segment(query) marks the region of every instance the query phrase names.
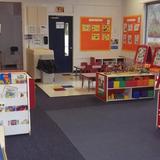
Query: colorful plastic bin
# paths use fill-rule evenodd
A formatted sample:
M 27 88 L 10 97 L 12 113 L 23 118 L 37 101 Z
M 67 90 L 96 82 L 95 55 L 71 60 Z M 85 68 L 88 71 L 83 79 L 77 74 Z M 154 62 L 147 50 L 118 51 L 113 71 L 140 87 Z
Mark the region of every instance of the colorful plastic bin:
M 118 81 L 114 81 L 113 85 L 114 83 L 113 87 L 114 85 L 114 88 L 119 88 L 120 86 L 120 82 Z
M 132 92 L 132 98 L 140 98 L 140 91 L 137 90 L 136 92 L 136 90 Z
M 155 81 L 153 80 L 155 79 L 149 79 L 148 85 L 150 86 L 154 86 Z

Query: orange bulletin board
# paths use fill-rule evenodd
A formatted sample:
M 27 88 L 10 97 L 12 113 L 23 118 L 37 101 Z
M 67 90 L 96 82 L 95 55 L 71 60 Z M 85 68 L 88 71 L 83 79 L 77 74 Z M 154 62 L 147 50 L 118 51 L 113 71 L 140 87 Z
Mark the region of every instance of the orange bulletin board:
M 123 18 L 123 34 L 122 45 L 122 49 L 127 50 L 136 50 L 138 46 L 139 44 L 140 46 L 140 42 L 141 34 L 140 36 L 141 30 L 141 16 L 139 15 L 137 16 L 128 16 Z
M 111 33 L 111 18 L 103 17 L 81 17 L 80 22 L 80 49 L 83 51 L 87 51 L 92 50 L 90 51 L 99 50 L 108 50 L 110 49 Z

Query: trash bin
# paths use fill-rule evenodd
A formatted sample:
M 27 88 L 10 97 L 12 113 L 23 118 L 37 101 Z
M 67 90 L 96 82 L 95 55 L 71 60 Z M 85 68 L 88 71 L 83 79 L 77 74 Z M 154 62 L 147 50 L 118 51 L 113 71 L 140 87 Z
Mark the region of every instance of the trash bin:
M 39 58 L 37 68 L 38 69 L 41 71 L 41 77 L 42 83 L 53 83 L 54 79 L 54 74 L 56 69 L 54 60 L 53 56 L 49 55 L 41 55 Z

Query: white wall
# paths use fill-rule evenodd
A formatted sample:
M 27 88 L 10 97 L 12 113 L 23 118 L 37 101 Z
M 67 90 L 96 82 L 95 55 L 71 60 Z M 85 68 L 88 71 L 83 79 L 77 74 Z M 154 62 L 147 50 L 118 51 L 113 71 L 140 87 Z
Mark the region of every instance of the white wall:
M 102 6 L 84 5 L 76 5 L 78 6 L 74 6 L 74 46 L 74 64 L 79 64 L 81 60 L 82 61 L 85 61 L 85 59 L 89 59 L 89 57 L 93 56 L 97 58 L 112 57 L 118 56 L 120 54 L 120 50 L 116 50 L 100 51 L 90 51 L 82 52 L 80 49 L 80 32 L 79 34 L 80 28 L 80 17 L 83 16 L 91 16 L 104 17 L 104 16 L 108 17 L 112 17 L 112 37 L 113 35 L 120 40 L 121 38 L 121 6 L 116 5 L 110 6 L 111 5 Z M 117 18 L 118 17 L 120 18 Z M 118 26 L 120 27 L 117 27 Z M 120 49 L 120 46 L 119 47 Z
M 81 61 L 85 61 L 89 60 L 89 57 L 93 56 L 99 58 L 110 57 L 114 57 L 120 55 L 121 46 L 121 42 L 119 42 L 119 49 L 117 50 L 102 51 L 84 52 L 80 51 L 80 17 L 83 16 L 100 16 L 104 17 L 104 16 L 108 17 L 112 17 L 112 35 L 120 40 L 121 40 L 121 21 L 122 23 L 121 14 L 122 14 L 121 7 L 121 0 L 98 0 L 100 1 L 94 0 L 65 0 L 57 0 L 53 1 L 49 0 L 44 2 L 43 0 L 38 0 L 33 2 L 29 1 L 25 1 L 24 0 L 23 5 L 25 9 L 25 6 L 33 6 L 31 5 L 46 6 L 48 9 L 48 15 L 70 15 L 73 16 L 73 65 L 79 65 Z M 58 13 L 58 14 L 54 11 L 56 6 L 64 6 L 64 13 Z
M 10 2 L 21 1 L 23 5 L 23 35 L 25 32 L 26 24 L 25 7 L 29 5 L 30 6 L 35 5 L 42 6 L 46 6 L 48 9 L 48 14 L 51 15 L 72 15 L 73 17 L 73 22 L 74 34 L 73 38 L 74 42 L 73 47 L 73 64 L 76 65 L 80 63 L 80 61 L 82 61 L 91 56 L 100 57 L 113 57 L 118 55 L 122 55 L 126 56 L 130 58 L 134 58 L 135 52 L 121 51 L 121 46 L 122 24 L 122 17 L 124 16 L 137 15 L 142 15 L 142 35 L 141 33 L 142 42 L 143 44 L 144 30 L 144 3 L 153 1 L 157 1 L 155 0 L 91 0 L 38 0 L 34 0 L 34 2 L 31 0 L 0 0 L 1 1 L 8 1 Z M 83 16 L 101 16 L 112 17 L 112 35 L 119 38 L 119 50 L 102 51 L 96 52 L 97 51 L 91 52 L 84 52 L 80 51 L 80 17 Z M 60 14 L 61 13 L 57 14 L 54 9 L 57 6 L 64 6 L 65 10 L 65 12 Z M 25 48 L 27 47 L 26 43 L 24 43 L 24 60 L 25 60 Z M 25 65 L 25 61 L 24 61 L 24 65 Z

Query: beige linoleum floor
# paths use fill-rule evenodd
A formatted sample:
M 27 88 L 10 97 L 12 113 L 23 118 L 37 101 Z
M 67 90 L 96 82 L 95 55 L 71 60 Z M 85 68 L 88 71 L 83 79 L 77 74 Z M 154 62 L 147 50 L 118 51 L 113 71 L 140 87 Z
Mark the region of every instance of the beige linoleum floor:
M 86 80 L 84 81 L 84 85 L 82 89 L 82 82 L 79 76 L 75 76 L 75 75 L 71 73 L 72 74 L 60 74 L 56 73 L 54 77 L 55 77 L 55 81 L 54 79 L 53 83 L 48 84 L 42 83 L 35 83 L 50 97 L 54 97 L 71 96 L 82 95 L 95 94 L 95 83 L 94 81 L 89 90 L 88 89 L 88 81 Z M 57 91 L 54 90 L 56 89 L 63 88 L 63 86 L 71 86 L 69 87 L 64 87 L 65 90 Z

